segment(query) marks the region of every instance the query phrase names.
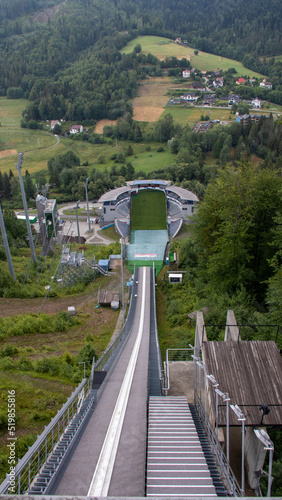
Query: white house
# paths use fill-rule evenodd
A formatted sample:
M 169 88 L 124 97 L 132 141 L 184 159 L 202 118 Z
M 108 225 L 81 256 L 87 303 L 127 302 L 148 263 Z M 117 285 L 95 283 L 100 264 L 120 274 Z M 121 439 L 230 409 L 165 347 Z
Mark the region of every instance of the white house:
M 216 78 L 213 82 L 213 87 L 218 88 L 223 86 L 224 85 L 224 81 L 223 77 L 220 77 Z
M 196 101 L 198 100 L 198 96 L 196 96 L 196 94 L 192 92 L 190 93 L 184 94 L 180 96 L 180 99 L 188 101 Z
M 182 77 L 185 78 L 189 78 L 191 73 L 191 71 L 186 69 L 187 70 L 183 70 L 182 73 Z
M 70 134 L 72 134 L 81 133 L 83 130 L 83 126 L 81 125 L 72 125 L 69 130 Z
M 271 82 L 266 80 L 267 79 L 262 79 L 264 80 L 260 83 L 260 87 L 262 88 L 269 89 L 271 90 L 273 87 L 273 86 Z
M 251 103 L 252 107 L 255 108 L 261 108 L 262 101 L 260 99 L 256 98 L 252 100 Z

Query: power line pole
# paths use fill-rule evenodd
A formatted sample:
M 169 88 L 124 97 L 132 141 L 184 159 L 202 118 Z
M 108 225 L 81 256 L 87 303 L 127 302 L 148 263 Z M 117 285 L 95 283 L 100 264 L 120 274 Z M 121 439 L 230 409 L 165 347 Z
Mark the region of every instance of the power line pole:
M 21 191 L 25 214 L 28 233 L 28 236 L 31 250 L 32 258 L 34 263 L 37 263 L 34 244 L 31 227 L 29 219 L 28 209 L 26 199 L 24 184 L 23 182 L 21 170 L 21 166 L 23 162 L 23 158 L 24 154 L 22 151 L 19 155 L 18 165 L 17 163 L 16 167 L 19 173 L 19 176 Z
M 89 232 L 91 232 L 90 220 L 89 209 L 88 196 L 88 192 L 87 188 L 89 179 L 87 177 L 85 184 L 86 196 L 87 210 L 88 224 Z
M 4 220 L 2 212 L 1 205 L 0 206 L 0 224 L 2 235 L 7 260 L 10 273 L 14 281 L 16 281 L 16 279 L 12 261 L 10 252 L 9 245 L 5 228 Z

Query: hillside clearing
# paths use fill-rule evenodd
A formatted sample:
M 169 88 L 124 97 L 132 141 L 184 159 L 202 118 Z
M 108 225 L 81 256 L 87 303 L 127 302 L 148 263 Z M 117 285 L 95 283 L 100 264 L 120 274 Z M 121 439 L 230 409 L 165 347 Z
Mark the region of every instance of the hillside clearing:
M 116 124 L 116 120 L 103 119 L 103 120 L 98 121 L 95 128 L 95 133 L 100 134 L 102 134 L 104 126 L 111 126 Z
M 176 57 L 179 59 L 185 58 L 190 61 L 191 66 L 201 71 L 212 71 L 221 70 L 226 71 L 230 68 L 233 68 L 237 71 L 236 76 L 245 76 L 261 78 L 265 76 L 251 70 L 243 66 L 243 64 L 235 60 L 200 51 L 199 50 L 197 55 L 194 54 L 194 48 L 178 44 L 167 38 L 152 36 L 140 36 L 131 41 L 120 51 L 126 54 L 131 53 L 136 45 L 140 44 L 142 48 L 142 52 L 146 54 L 150 53 L 162 61 L 167 57 Z
M 169 99 L 167 93 L 169 91 L 178 89 L 180 86 L 172 83 L 170 78 L 166 77 L 159 77 L 155 78 L 151 78 L 141 83 L 138 90 L 138 96 L 132 100 L 133 108 L 133 117 L 136 121 L 153 122 L 157 121 L 160 118 Z

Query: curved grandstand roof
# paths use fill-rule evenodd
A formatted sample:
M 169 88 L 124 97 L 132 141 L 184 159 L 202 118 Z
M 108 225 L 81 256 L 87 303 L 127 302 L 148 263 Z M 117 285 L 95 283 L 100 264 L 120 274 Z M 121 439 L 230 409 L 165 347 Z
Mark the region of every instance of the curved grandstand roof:
M 170 191 L 176 194 L 183 200 L 188 200 L 199 201 L 197 196 L 195 194 L 188 190 L 177 186 L 168 186 L 170 187 L 166 190 L 169 192 Z
M 163 188 L 163 189 L 171 185 L 171 181 L 166 180 L 162 180 L 150 179 L 148 180 L 140 180 L 128 181 L 127 184 L 133 188 L 137 186 L 145 186 L 152 187 L 154 186 Z
M 128 194 L 129 195 L 132 190 L 137 187 L 146 187 L 144 186 L 153 187 L 158 187 L 165 190 L 169 193 L 169 192 L 173 193 L 183 200 L 199 201 L 197 196 L 189 190 L 176 186 L 171 185 L 171 181 L 163 180 L 136 180 L 134 181 L 128 181 L 126 186 L 123 186 L 112 190 L 105 193 L 100 197 L 99 202 L 103 203 L 108 201 L 112 201 L 116 200 L 123 195 Z
M 127 193 L 130 194 L 131 190 L 129 186 L 123 186 L 112 190 L 105 193 L 99 198 L 99 202 L 103 203 L 107 201 L 110 201 L 115 200 L 120 196 Z

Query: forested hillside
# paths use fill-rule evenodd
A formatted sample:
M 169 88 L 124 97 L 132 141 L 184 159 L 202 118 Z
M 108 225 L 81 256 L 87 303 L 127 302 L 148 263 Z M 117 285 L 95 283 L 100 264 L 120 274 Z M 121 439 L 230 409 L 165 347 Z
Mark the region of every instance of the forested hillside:
M 130 40 L 141 34 L 163 35 L 173 38 L 180 37 L 198 50 L 202 50 L 242 61 L 245 66 L 270 77 L 275 87 L 274 103 L 282 103 L 282 63 L 274 60 L 274 56 L 281 55 L 281 2 L 277 0 L 266 2 L 260 0 L 240 1 L 207 0 L 171 3 L 167 0 L 156 1 L 136 0 L 127 2 L 115 0 L 67 0 L 60 2 L 53 0 L 0 0 L 0 94 L 12 98 L 27 97 L 32 103 L 25 116 L 25 120 L 42 120 L 54 118 L 63 118 L 69 120 L 96 120 L 121 116 L 128 107 L 128 102 L 135 94 L 138 80 L 149 74 L 162 74 L 157 59 L 136 54 L 122 56 L 119 50 Z

